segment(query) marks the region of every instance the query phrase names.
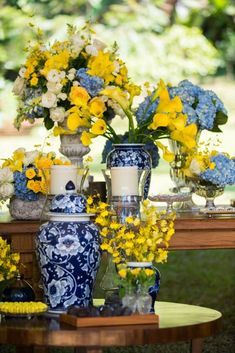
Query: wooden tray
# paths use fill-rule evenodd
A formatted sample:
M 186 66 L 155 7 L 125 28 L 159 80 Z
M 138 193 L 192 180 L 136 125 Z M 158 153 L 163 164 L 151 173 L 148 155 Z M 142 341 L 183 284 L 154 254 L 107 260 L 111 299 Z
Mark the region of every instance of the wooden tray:
M 115 326 L 130 325 L 151 324 L 158 325 L 159 319 L 158 315 L 153 314 L 139 315 L 118 316 L 108 317 L 87 317 L 83 318 L 77 317 L 73 315 L 63 314 L 61 314 L 59 318 L 60 322 L 61 322 L 77 327 L 85 327 L 108 326 Z

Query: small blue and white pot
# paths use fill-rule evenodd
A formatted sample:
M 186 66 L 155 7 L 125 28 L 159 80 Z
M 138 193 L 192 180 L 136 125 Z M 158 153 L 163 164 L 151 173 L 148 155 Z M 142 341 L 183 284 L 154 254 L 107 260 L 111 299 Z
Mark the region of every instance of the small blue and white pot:
M 113 150 L 109 153 L 107 157 L 106 164 L 107 169 L 114 167 L 137 166 L 139 171 L 149 171 L 146 178 L 144 182 L 142 193 L 143 198 L 147 198 L 149 190 L 150 185 L 151 173 L 152 163 L 150 154 L 146 150 L 144 144 L 138 144 L 125 143 L 121 144 L 113 144 Z
M 78 208 L 83 210 L 83 202 L 81 196 L 71 198 L 64 209 L 60 202 L 60 212 L 58 212 L 58 194 L 52 203 L 52 208 L 54 211 L 48 213 L 49 221 L 41 226 L 36 238 L 36 248 L 43 284 L 45 300 L 49 307 L 49 312 L 59 312 L 64 311 L 71 305 L 75 305 L 85 307 L 92 304 L 92 292 L 101 257 L 99 229 L 90 220 L 91 214 L 72 212 Z M 70 204 L 72 200 L 75 202 L 72 206 Z M 81 204 L 77 201 L 81 200 Z M 67 206 L 70 205 L 70 210 Z

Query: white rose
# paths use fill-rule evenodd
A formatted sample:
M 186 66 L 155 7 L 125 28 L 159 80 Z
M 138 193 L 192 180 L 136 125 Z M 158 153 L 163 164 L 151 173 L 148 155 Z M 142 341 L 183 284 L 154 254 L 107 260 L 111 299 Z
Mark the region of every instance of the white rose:
M 49 91 L 46 92 L 46 93 L 42 95 L 41 100 L 41 106 L 47 108 L 51 108 L 56 106 L 57 98 L 55 94 Z
M 191 163 L 190 164 L 189 169 L 193 175 L 194 174 L 199 175 L 201 172 L 200 165 L 196 159 L 192 159 Z
M 53 93 L 58 94 L 60 93 L 63 87 L 63 85 L 57 82 L 58 83 L 54 82 L 47 82 L 47 86 L 46 84 L 48 91 L 49 91 Z
M 96 56 L 98 55 L 98 51 L 96 47 L 92 45 L 87 45 L 85 49 L 85 50 L 87 54 L 92 56 Z
M 54 69 L 53 69 L 49 71 L 46 77 L 49 82 L 53 82 L 55 83 L 59 82 L 61 77 L 60 78 L 60 74 L 58 70 Z
M 14 193 L 14 188 L 13 184 L 9 183 L 5 183 L 0 186 L 0 198 L 3 200 L 5 200 L 11 197 Z
M 21 67 L 21 69 L 19 71 L 19 76 L 23 78 L 24 78 L 25 72 L 26 72 L 26 68 L 25 67 Z
M 15 81 L 13 87 L 12 92 L 16 95 L 20 96 L 20 98 L 23 94 L 25 86 L 25 81 L 22 77 L 18 76 Z
M 67 94 L 65 93 L 59 93 L 57 96 L 57 98 L 63 100 L 63 101 L 66 100 L 67 96 Z
M 6 182 L 13 182 L 14 180 L 13 173 L 10 169 L 9 167 L 5 167 L 1 169 L 0 170 L 0 184 Z
M 23 164 L 26 166 L 30 165 L 28 164 L 33 164 L 36 158 L 38 157 L 39 153 L 40 152 L 33 150 L 35 151 L 29 151 L 25 153 L 25 156 L 23 160 Z
M 54 108 L 50 110 L 50 117 L 53 121 L 58 122 L 63 122 L 65 117 L 65 109 L 62 107 L 56 107 L 58 108 Z

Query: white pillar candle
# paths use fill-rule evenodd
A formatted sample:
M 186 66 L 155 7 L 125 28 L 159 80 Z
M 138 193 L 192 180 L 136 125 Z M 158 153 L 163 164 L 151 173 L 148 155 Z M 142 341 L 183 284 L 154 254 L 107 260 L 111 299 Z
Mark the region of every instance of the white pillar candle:
M 138 168 L 137 166 L 133 166 L 131 167 L 115 167 L 111 168 L 111 188 L 112 196 L 120 196 L 137 195 L 139 194 L 138 189 Z
M 66 192 L 66 191 L 65 187 L 68 182 L 71 181 L 74 183 L 75 187 L 75 192 L 77 189 L 77 171 L 78 167 L 74 165 L 52 165 L 51 168 L 50 189 L 50 193 L 54 195 L 57 194 L 62 194 Z

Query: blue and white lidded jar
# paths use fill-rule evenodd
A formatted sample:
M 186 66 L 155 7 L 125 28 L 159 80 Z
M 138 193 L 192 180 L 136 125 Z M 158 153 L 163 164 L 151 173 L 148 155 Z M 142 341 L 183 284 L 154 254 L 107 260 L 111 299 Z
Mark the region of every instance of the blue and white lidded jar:
M 51 205 L 51 212 L 48 213 L 49 221 L 43 224 L 40 228 L 36 238 L 36 248 L 42 279 L 46 303 L 48 304 L 50 312 L 64 312 L 69 306 L 74 305 L 85 307 L 92 303 L 92 292 L 101 257 L 99 229 L 90 221 L 91 214 L 85 213 L 86 207 L 86 198 L 82 195 L 76 194 L 73 182 L 69 181 L 66 185 L 66 193 L 54 196 Z

